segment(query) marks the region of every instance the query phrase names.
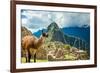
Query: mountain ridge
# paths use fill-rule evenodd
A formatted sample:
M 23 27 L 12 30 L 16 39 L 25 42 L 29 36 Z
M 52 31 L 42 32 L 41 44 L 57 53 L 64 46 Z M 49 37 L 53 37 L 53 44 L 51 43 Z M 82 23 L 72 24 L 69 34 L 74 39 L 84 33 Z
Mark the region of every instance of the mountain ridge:
M 90 46 L 89 48 L 89 43 L 86 42 L 88 41 L 86 41 L 81 38 L 77 36 L 70 35 L 65 32 L 60 28 L 59 27 L 56 22 L 52 22 L 47 28 L 48 29 L 42 29 L 48 31 L 48 33 L 49 37 L 48 37 L 47 41 L 57 41 L 61 42 L 65 44 L 68 44 L 72 46 L 76 47 L 80 49 L 86 49 L 86 47 L 89 51 Z M 41 33 L 41 31 L 43 30 L 39 30 L 40 35 Z M 82 30 L 81 28 L 77 27 L 78 28 Z M 74 28 L 73 26 L 72 28 Z M 79 35 L 81 35 L 80 33 Z M 69 27 L 69 29 L 70 29 L 70 28 Z M 38 32 L 37 31 L 37 33 L 38 33 Z M 76 32 L 76 34 L 77 34 L 77 33 Z M 82 32 L 82 34 L 83 34 L 83 33 Z

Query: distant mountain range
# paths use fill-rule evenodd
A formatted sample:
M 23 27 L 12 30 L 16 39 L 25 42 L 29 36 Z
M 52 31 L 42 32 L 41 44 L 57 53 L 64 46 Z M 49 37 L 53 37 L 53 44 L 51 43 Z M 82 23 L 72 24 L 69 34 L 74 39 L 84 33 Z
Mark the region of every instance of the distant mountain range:
M 82 28 L 80 27 L 81 28 L 77 27 L 61 28 L 58 28 L 60 27 L 56 24 L 58 23 L 53 22 L 46 28 L 48 29 L 43 29 L 43 30 L 48 32 L 49 37 L 48 37 L 47 41 L 57 41 L 61 42 L 65 44 L 70 44 L 72 46 L 76 47 L 80 49 L 87 49 L 89 52 L 90 44 L 89 46 L 90 42 L 90 38 L 89 40 L 90 36 L 90 28 L 88 27 Z M 40 30 L 34 33 L 32 34 L 38 37 L 41 35 L 42 30 Z
M 78 37 L 83 40 L 84 40 L 89 43 L 90 41 L 89 37 L 90 39 L 90 27 L 84 27 L 86 28 L 82 27 L 81 28 L 79 27 L 68 27 L 70 28 L 66 27 L 68 28 L 63 28 L 61 29 L 64 33 L 65 34 L 72 36 Z

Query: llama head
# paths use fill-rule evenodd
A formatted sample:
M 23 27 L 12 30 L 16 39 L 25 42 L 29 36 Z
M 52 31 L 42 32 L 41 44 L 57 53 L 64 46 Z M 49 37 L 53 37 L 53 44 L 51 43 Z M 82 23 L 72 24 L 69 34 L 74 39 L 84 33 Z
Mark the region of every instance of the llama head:
M 42 36 L 44 37 L 48 37 L 48 33 L 43 31 L 42 29 Z

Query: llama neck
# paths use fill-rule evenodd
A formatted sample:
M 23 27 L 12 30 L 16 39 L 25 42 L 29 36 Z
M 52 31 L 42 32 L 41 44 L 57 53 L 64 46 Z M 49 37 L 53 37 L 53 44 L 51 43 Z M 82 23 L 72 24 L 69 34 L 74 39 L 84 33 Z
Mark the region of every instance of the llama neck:
M 46 38 L 41 36 L 38 40 L 37 42 L 37 46 L 40 47 L 41 47 L 45 40 L 45 39 Z

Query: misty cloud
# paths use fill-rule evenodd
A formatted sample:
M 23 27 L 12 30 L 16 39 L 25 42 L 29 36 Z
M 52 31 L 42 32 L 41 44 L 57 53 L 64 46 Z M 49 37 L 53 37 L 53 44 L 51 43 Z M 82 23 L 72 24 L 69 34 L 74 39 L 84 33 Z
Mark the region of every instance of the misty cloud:
M 65 12 L 61 11 L 63 12 L 59 11 L 56 12 L 52 11 L 41 11 L 27 10 L 23 10 L 25 9 L 21 10 L 21 18 L 22 26 L 24 26 L 28 28 L 33 32 L 38 31 L 36 30 L 40 30 L 44 28 L 47 28 L 48 25 L 53 22 L 56 22 L 60 28 L 67 27 L 79 27 L 90 26 L 90 14 L 89 13 L 85 13 L 84 11 L 84 13 L 80 12 L 66 12 L 68 11 Z

